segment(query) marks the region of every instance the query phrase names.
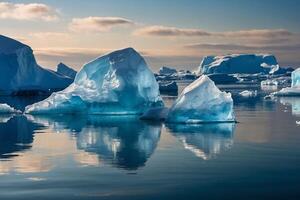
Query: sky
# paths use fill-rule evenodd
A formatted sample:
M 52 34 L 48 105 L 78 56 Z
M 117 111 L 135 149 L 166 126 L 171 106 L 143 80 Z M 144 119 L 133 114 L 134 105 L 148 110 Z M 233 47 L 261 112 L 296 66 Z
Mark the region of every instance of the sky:
M 221 55 L 235 53 L 266 53 L 275 54 L 280 65 L 285 66 L 291 66 L 295 68 L 300 66 L 300 0 L 294 0 L 207 0 L 102 0 L 34 0 L 6 1 L 0 1 L 0 34 L 11 37 L 31 46 L 39 64 L 48 68 L 55 69 L 58 63 L 62 62 L 78 70 L 85 63 L 108 52 L 127 47 L 133 47 L 142 54 L 153 70 L 157 70 L 160 66 L 171 66 L 180 69 L 195 70 L 205 55 Z

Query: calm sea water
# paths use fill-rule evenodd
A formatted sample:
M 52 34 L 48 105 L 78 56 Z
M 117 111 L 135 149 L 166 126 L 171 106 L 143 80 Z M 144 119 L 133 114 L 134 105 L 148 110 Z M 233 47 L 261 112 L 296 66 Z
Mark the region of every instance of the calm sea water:
M 143 122 L 133 117 L 66 116 L 51 117 L 15 116 L 0 116 L 0 199 L 134 199 L 300 199 L 300 125 L 296 125 L 300 118 L 300 98 L 282 98 L 275 101 L 265 101 L 260 97 L 250 99 L 235 99 L 235 112 L 239 123 L 235 124 L 177 125 Z M 22 107 L 30 100 L 9 100 Z M 164 97 L 166 104 L 170 105 L 176 97 Z M 237 93 L 243 89 L 231 88 L 232 93 Z M 266 91 L 259 91 L 263 96 Z

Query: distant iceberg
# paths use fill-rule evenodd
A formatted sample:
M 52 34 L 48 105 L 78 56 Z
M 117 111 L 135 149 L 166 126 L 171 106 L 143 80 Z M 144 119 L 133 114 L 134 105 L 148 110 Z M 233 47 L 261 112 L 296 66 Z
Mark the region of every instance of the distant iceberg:
M 167 122 L 174 123 L 194 123 L 217 122 L 231 122 L 235 121 L 234 113 L 233 108 L 233 101 L 230 93 L 222 92 L 218 89 L 212 80 L 210 80 L 208 76 L 202 75 L 196 80 L 185 88 L 176 101 L 171 107 L 167 118 Z
M 177 70 L 169 67 L 164 66 L 159 69 L 159 74 L 162 75 L 170 75 L 178 73 L 177 72 Z
M 273 95 L 278 96 L 300 96 L 300 67 L 292 72 L 291 79 L 292 77 L 292 82 L 291 87 L 288 87 L 284 88 L 277 92 L 274 92 Z
M 74 80 L 77 72 L 75 70 L 68 66 L 63 63 L 59 63 L 57 66 L 57 73 L 58 73 L 65 76 L 70 78 Z
M 143 57 L 132 48 L 126 48 L 108 54 L 98 58 L 84 65 L 82 69 L 77 74 L 73 84 L 64 90 L 53 94 L 48 98 L 42 101 L 26 107 L 25 112 L 33 114 L 47 114 L 77 113 L 100 114 L 108 115 L 115 114 L 141 114 L 147 109 L 155 107 L 163 107 L 164 105 L 159 92 L 159 86 L 152 72 L 147 65 Z
M 267 54 L 230 54 L 232 55 L 218 56 L 208 56 L 204 57 L 198 69 L 197 74 L 213 74 L 217 73 L 232 74 L 250 74 L 263 73 L 267 74 L 269 73 L 274 74 L 278 72 L 285 73 L 285 71 L 280 68 L 275 57 L 275 56 Z
M 47 93 L 53 91 L 61 90 L 65 88 L 72 83 L 72 79 L 61 75 L 51 70 L 44 69 L 37 64 L 31 48 L 28 46 L 10 38 L 0 35 L 0 64 L 1 68 L 0 79 L 0 95 L 6 95 L 17 94 L 15 95 L 26 93 L 43 92 Z

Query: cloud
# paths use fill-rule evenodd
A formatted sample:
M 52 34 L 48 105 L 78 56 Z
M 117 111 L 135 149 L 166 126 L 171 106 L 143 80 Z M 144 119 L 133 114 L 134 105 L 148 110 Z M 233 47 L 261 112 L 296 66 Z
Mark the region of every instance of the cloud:
M 294 35 L 293 33 L 287 30 L 283 29 L 249 29 L 251 30 L 246 30 L 234 31 L 226 32 L 214 33 L 214 35 L 219 36 L 230 37 L 249 38 L 249 37 L 256 38 L 265 38 L 284 37 L 288 37 Z
M 290 37 L 295 34 L 285 29 L 255 29 L 235 31 L 219 32 L 213 32 L 207 31 L 200 29 L 189 29 L 172 27 L 162 26 L 147 26 L 142 28 L 138 29 L 134 32 L 134 35 L 141 36 L 148 36 L 171 37 L 192 37 L 190 36 L 197 37 L 203 37 L 226 38 L 243 38 L 250 39 L 248 38 L 261 39 L 277 39 L 281 38 L 281 39 Z
M 208 44 L 196 43 L 194 44 L 189 44 L 184 46 L 184 47 L 193 49 L 197 49 L 201 50 L 202 49 L 206 50 L 231 51 L 248 51 L 246 50 L 253 51 L 262 51 L 260 50 L 267 51 L 300 51 L 300 44 L 295 44 L 275 45 L 253 45 L 233 44 Z
M 21 4 L 17 4 L 6 2 L 0 2 L 0 19 L 5 19 L 26 20 L 38 20 L 49 21 L 53 21 L 58 19 L 58 13 L 56 10 L 49 6 L 45 4 L 37 3 Z
M 134 35 L 141 36 L 161 36 L 165 37 L 170 36 L 211 36 L 211 33 L 204 31 L 200 29 L 185 29 L 173 27 L 159 26 L 150 26 L 142 28 L 141 28 L 135 31 L 134 34 Z
M 87 17 L 85 18 L 73 18 L 71 23 L 69 25 L 69 29 L 76 32 L 104 32 L 109 30 L 112 28 L 117 26 L 132 25 L 134 24 L 134 22 L 128 19 L 117 17 Z

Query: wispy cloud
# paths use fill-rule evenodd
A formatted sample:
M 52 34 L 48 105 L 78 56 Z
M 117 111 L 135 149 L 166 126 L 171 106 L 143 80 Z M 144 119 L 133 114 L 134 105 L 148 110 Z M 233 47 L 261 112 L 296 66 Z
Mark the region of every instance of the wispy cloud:
M 209 50 L 228 51 L 248 51 L 246 50 L 253 51 L 300 51 L 300 44 L 295 44 L 275 45 L 253 45 L 233 44 L 208 44 L 197 43 L 193 44 L 190 44 L 183 46 L 187 48 L 195 49 L 204 50 L 202 49 Z
M 189 29 L 173 27 L 163 26 L 147 26 L 136 30 L 133 35 L 142 36 L 148 36 L 171 37 L 192 37 L 190 36 L 199 37 L 204 37 L 227 38 L 248 38 L 246 39 L 253 38 L 260 39 L 277 38 L 275 39 L 282 38 L 286 38 L 294 35 L 294 33 L 284 29 L 258 29 L 242 30 L 236 31 L 218 32 L 214 32 L 208 31 L 201 29 Z
M 5 19 L 26 20 L 38 20 L 49 21 L 53 21 L 58 19 L 58 12 L 54 9 L 51 7 L 45 4 L 38 3 L 20 4 L 11 3 L 7 2 L 0 2 L 0 19 Z
M 248 37 L 255 38 L 265 38 L 284 37 L 288 37 L 293 35 L 293 33 L 287 30 L 283 29 L 251 29 L 249 30 L 232 31 L 226 32 L 214 33 L 215 36 L 233 37 L 246 38 L 250 38 Z
M 173 27 L 159 26 L 146 26 L 148 27 L 141 28 L 135 31 L 134 34 L 134 35 L 141 36 L 164 36 L 162 37 L 171 36 L 211 36 L 211 33 L 204 31 L 200 29 L 185 29 Z
M 112 28 L 117 26 L 132 25 L 134 24 L 134 22 L 130 20 L 125 18 L 115 17 L 87 17 L 85 18 L 76 18 L 72 19 L 72 21 L 69 25 L 69 29 L 76 32 L 104 32 L 109 30 Z

